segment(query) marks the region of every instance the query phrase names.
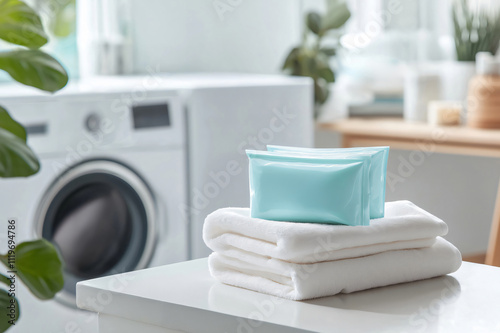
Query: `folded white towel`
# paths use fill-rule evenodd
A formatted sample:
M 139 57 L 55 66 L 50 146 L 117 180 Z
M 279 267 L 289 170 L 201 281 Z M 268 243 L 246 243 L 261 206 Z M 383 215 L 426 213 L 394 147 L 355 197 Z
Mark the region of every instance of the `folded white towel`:
M 444 236 L 448 230 L 447 226 L 443 221 L 418 207 L 409 201 L 386 202 L 384 218 L 370 220 L 370 226 L 355 226 L 269 221 L 250 217 L 250 210 L 246 208 L 226 208 L 220 209 L 207 216 L 204 226 L 203 235 L 204 240 L 208 247 L 221 254 L 237 258 L 243 251 L 295 263 L 309 263 L 359 257 L 392 250 L 409 249 L 427 247 L 433 245 L 437 236 Z
M 248 253 L 244 256 L 234 258 L 217 253 L 211 254 L 209 258 L 209 268 L 212 275 L 223 283 L 294 300 L 301 300 L 357 291 L 394 284 L 419 280 L 438 276 L 454 272 L 461 266 L 461 254 L 453 245 L 439 237 L 433 246 L 419 249 L 388 251 L 363 257 L 309 264 L 296 264 Z

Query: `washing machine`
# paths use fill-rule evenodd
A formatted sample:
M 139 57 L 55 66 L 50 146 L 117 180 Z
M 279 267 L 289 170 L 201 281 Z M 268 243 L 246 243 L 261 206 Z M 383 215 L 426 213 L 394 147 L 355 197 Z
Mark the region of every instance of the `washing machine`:
M 40 302 L 18 283 L 21 318 L 9 332 L 28 332 L 36 330 L 40 332 L 96 332 L 95 318 L 91 315 L 75 309 L 75 285 L 77 281 L 180 261 L 188 259 L 188 227 L 179 209 L 186 201 L 186 150 L 185 119 L 179 96 L 165 90 L 160 93 L 150 92 L 147 98 L 124 111 L 113 106 L 124 98 L 121 93 L 92 94 L 86 93 L 50 98 L 25 97 L 21 99 L 6 99 L 1 103 L 28 129 L 28 143 L 38 155 L 41 162 L 40 173 L 26 179 L 1 179 L 1 217 L 14 217 L 17 221 L 17 242 L 43 237 L 55 243 L 65 261 L 65 285 L 54 301 Z
M 104 78 L 75 83 L 54 95 L 46 95 L 31 90 L 1 89 L 0 102 L 28 131 L 28 143 L 40 158 L 41 168 L 37 174 L 28 178 L 0 179 L 0 244 L 5 244 L 7 219 L 15 218 L 17 222 L 17 242 L 43 237 L 56 244 L 65 262 L 63 290 L 53 300 L 42 302 L 32 296 L 20 282 L 17 286 L 21 312 L 20 320 L 8 332 L 97 332 L 96 316 L 75 308 L 75 285 L 79 281 L 117 273 L 113 288 L 126 288 L 128 282 L 119 273 L 202 257 L 211 253 L 202 240 L 202 227 L 205 216 L 219 207 L 249 205 L 248 164 L 245 149 L 265 149 L 266 144 L 312 146 L 313 83 L 307 78 L 253 75 L 213 75 L 203 74 L 136 77 Z M 112 301 L 102 295 L 101 299 L 87 300 L 98 304 Z

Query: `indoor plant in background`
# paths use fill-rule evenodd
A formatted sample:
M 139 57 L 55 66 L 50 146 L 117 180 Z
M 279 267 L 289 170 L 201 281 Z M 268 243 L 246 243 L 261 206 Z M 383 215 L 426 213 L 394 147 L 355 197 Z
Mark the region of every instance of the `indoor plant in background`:
M 483 60 L 475 59 L 478 52 L 486 52 L 494 55 L 498 49 L 500 40 L 500 12 L 498 2 L 493 9 L 491 2 L 481 4 L 465 0 L 456 0 L 453 9 L 453 21 L 455 32 L 454 36 L 457 58 L 464 68 L 469 68 L 469 72 L 456 71 L 458 89 L 464 89 L 462 100 L 467 96 L 467 125 L 471 127 L 488 128 L 498 127 L 499 118 L 495 111 L 498 105 L 496 100 L 498 81 L 493 79 L 494 70 L 488 73 L 477 73 L 486 75 L 479 75 L 473 78 L 476 73 L 476 65 L 473 61 L 477 60 L 484 64 Z M 487 95 L 482 95 L 487 91 Z
M 68 80 L 67 73 L 58 61 L 38 48 L 47 43 L 48 39 L 43 27 L 41 20 L 37 13 L 23 2 L 18 0 L 0 0 L 0 39 L 21 47 L 0 53 L 0 69 L 6 72 L 16 81 L 45 91 L 54 92 L 63 88 Z M 16 244 L 15 225 L 7 222 L 6 239 L 6 244 L 1 244 L 0 253 L 0 260 L 6 268 L 7 275 L 0 274 L 0 287 L 3 283 L 5 288 L 0 288 L 0 332 L 6 331 L 17 319 L 20 312 L 15 293 L 11 288 L 13 281 L 17 287 L 20 279 L 35 296 L 41 299 L 51 299 L 63 286 L 62 261 L 60 256 L 52 244 L 42 239 Z M 0 177 L 28 177 L 38 172 L 40 165 L 36 156 L 26 143 L 26 131 L 24 127 L 11 118 L 7 110 L 0 106 Z M 2 207 L 4 212 L 8 214 L 7 207 Z M 8 216 L 1 216 L 3 220 Z M 16 271 L 12 273 L 7 271 Z
M 500 39 L 500 17 L 498 8 L 488 8 L 484 6 L 492 6 L 492 3 L 486 3 L 480 4 L 476 1 L 464 0 L 454 0 L 452 4 L 452 17 L 454 32 L 454 41 L 457 61 L 446 64 L 444 69 L 443 99 L 465 101 L 467 94 L 468 83 L 475 73 L 475 57 L 478 52 L 489 52 L 493 54 L 497 51 Z
M 473 10 L 469 0 L 456 0 L 453 5 L 453 9 L 452 13 L 454 28 L 454 37 L 457 56 L 457 61 L 475 61 L 475 57 L 478 52 L 489 52 L 494 55 L 499 46 L 500 38 L 500 17 L 498 9 L 480 8 L 476 2 Z
M 282 69 L 292 75 L 312 77 L 314 83 L 315 117 L 319 116 L 320 106 L 325 103 L 328 98 L 330 93 L 329 84 L 335 82 L 335 74 L 331 67 L 330 58 L 336 54 L 336 47 L 326 47 L 322 44 L 324 37 L 333 31 L 343 26 L 350 17 L 350 12 L 345 2 L 340 0 L 326 0 L 327 9 L 326 14 L 322 14 L 312 11 L 306 14 L 305 25 L 301 44 L 291 50 L 286 58 Z

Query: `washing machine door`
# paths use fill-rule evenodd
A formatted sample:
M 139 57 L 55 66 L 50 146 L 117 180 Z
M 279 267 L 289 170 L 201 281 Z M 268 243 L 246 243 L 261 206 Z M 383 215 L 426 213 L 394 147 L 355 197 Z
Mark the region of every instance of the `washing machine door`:
M 65 284 L 62 292 L 58 294 L 58 299 L 71 306 L 75 306 L 76 283 L 81 280 L 90 279 L 146 267 L 151 257 L 155 241 L 155 205 L 154 198 L 148 186 L 134 171 L 119 163 L 107 160 L 94 160 L 82 163 L 69 169 L 51 185 L 40 204 L 37 229 L 39 235 L 52 242 L 59 250 L 64 260 L 65 266 L 64 270 Z

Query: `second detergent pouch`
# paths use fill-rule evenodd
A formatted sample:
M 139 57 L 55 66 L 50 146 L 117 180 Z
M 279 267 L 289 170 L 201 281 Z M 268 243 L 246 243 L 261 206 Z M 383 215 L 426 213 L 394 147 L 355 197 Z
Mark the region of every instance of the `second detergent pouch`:
M 368 156 L 372 159 L 369 173 L 370 203 L 370 218 L 373 219 L 384 217 L 387 164 L 389 151 L 389 147 L 368 147 L 346 148 L 334 148 L 330 149 L 314 148 L 305 148 L 268 145 L 267 147 L 268 151 L 287 153 L 293 153 L 312 154 L 316 156 L 327 156 L 333 158 L 356 158 L 360 156 Z
M 370 160 L 366 158 L 341 159 L 328 157 L 302 155 L 273 152 L 246 150 L 249 160 L 251 207 L 251 217 L 281 221 L 326 223 L 352 225 L 369 225 L 369 172 Z

